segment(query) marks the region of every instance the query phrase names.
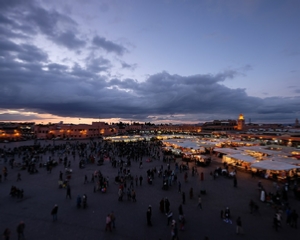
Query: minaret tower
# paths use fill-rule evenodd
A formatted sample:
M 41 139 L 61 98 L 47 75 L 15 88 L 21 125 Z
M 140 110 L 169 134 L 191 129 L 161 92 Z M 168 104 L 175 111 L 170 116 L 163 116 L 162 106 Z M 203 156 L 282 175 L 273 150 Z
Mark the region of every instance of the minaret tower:
M 242 131 L 244 128 L 245 122 L 243 114 L 240 114 L 237 122 L 237 130 Z

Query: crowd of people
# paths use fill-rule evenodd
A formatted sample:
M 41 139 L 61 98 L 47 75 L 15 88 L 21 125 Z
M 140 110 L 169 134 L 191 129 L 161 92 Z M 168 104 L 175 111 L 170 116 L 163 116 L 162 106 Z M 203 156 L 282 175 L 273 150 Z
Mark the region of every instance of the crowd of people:
M 18 168 L 31 174 L 41 172 L 40 168 L 44 168 L 48 174 L 51 174 L 53 168 L 58 166 L 60 170 L 58 177 L 59 187 L 66 190 L 66 199 L 72 199 L 71 192 L 71 183 L 72 173 L 74 168 L 84 169 L 87 165 L 94 166 L 95 170 L 89 177 L 85 173 L 83 184 L 91 183 L 95 192 L 106 193 L 110 187 L 109 178 L 104 171 L 100 171 L 97 163 L 105 161 L 109 163 L 115 174 L 112 184 L 117 185 L 116 198 L 121 202 L 125 200 L 138 203 L 137 188 L 147 184 L 152 185 L 155 181 L 162 185 L 162 190 L 170 191 L 178 191 L 182 199 L 181 203 L 178 207 L 178 215 L 173 212 L 176 206 L 171 206 L 169 198 L 165 197 L 158 203 L 160 212 L 166 216 L 168 226 L 172 226 L 170 230 L 172 239 L 178 239 L 178 231 L 185 231 L 186 221 L 186 216 L 183 212 L 183 207 L 186 203 L 186 197 L 185 192 L 181 188 L 184 183 L 188 182 L 191 174 L 191 178 L 199 176 L 201 181 L 203 181 L 203 173 L 198 174 L 197 166 L 188 166 L 193 163 L 184 163 L 176 160 L 174 156 L 166 154 L 162 151 L 162 142 L 158 141 L 118 142 L 112 142 L 100 140 L 92 141 L 82 142 L 67 142 L 55 145 L 54 144 L 42 145 L 37 143 L 31 146 L 24 146 L 12 149 L 8 148 L 1 148 L 0 152 L 3 163 L 2 175 L 0 175 L 0 181 L 8 181 L 9 165 L 11 169 Z M 296 209 L 291 208 L 288 202 L 287 195 L 288 188 L 284 186 L 281 188 L 276 188 L 275 194 L 268 194 L 272 199 L 263 199 L 259 198 L 261 202 L 271 202 L 276 205 L 273 226 L 277 231 L 280 227 L 284 211 L 286 214 L 286 223 L 293 228 L 297 228 L 297 223 L 298 215 Z M 105 230 L 110 232 L 116 228 L 115 223 L 115 215 L 113 211 L 105 217 Z M 77 208 L 88 208 L 87 196 L 84 192 L 75 197 Z M 24 195 L 24 190 L 16 187 L 15 182 L 11 188 L 10 195 L 22 199 Z M 221 211 L 221 217 L 225 223 L 233 224 L 229 207 Z M 202 210 L 202 196 L 207 191 L 196 189 L 197 203 L 195 206 Z M 152 219 L 152 206 L 149 205 L 146 212 L 146 222 L 148 226 L 153 226 Z M 235 221 L 237 234 L 243 234 L 242 221 L 240 215 Z M 249 205 L 251 214 L 259 213 L 259 207 L 257 203 L 251 200 Z M 55 204 L 51 212 L 54 223 L 58 220 L 58 204 Z M 20 239 L 24 236 L 24 231 L 25 225 L 23 220 L 21 226 L 17 231 Z M 233 186 L 237 188 L 238 173 L 233 168 Z M 222 175 L 222 170 L 219 166 L 212 174 L 214 181 L 217 175 Z M 18 173 L 16 182 L 24 181 L 24 174 Z M 188 192 L 190 200 L 194 198 L 194 189 L 191 187 Z M 11 233 L 7 227 L 2 235 L 8 239 Z M 260 194 L 267 192 L 260 182 L 258 186 Z M 156 161 L 157 163 L 155 167 L 147 167 L 146 162 L 151 162 Z M 75 164 L 78 160 L 79 166 Z

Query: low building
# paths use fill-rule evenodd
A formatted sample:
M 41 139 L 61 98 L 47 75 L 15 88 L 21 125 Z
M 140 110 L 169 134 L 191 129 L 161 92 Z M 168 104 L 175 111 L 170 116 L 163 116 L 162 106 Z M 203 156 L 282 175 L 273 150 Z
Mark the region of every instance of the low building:
M 202 126 L 202 131 L 233 131 L 237 130 L 237 122 L 238 121 L 229 119 L 227 120 L 215 120 L 211 122 L 205 122 Z
M 110 126 L 103 122 L 92 122 L 92 124 L 65 124 L 61 123 L 57 124 L 52 124 L 44 125 L 40 124 L 35 126 L 34 131 L 37 139 L 76 139 L 95 138 L 112 135 L 117 133 L 117 128 Z
M 17 141 L 29 139 L 33 138 L 34 136 L 33 130 L 34 126 L 35 123 L 31 122 L 18 123 L 10 122 L 1 122 L 0 125 L 0 141 Z

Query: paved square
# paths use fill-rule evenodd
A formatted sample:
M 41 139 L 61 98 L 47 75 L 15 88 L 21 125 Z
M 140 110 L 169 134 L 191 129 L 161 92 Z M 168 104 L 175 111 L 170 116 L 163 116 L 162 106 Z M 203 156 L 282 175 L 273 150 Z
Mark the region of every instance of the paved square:
M 159 203 L 161 199 L 167 197 L 170 201 L 174 219 L 178 222 L 178 208 L 182 200 L 182 196 L 179 192 L 176 183 L 167 190 L 162 190 L 162 179 L 156 175 L 151 186 L 146 181 L 146 170 L 163 165 L 166 170 L 166 163 L 160 160 L 155 160 L 151 162 L 146 162 L 147 157 L 143 157 L 143 168 L 139 169 L 139 163 L 132 161 L 131 171 L 132 175 L 143 175 L 143 185 L 135 187 L 137 202 L 128 201 L 126 195 L 122 202 L 118 201 L 118 185 L 113 182 L 119 168 L 112 168 L 110 161 L 105 161 L 103 166 L 88 163 L 84 169 L 79 169 L 79 158 L 77 154 L 75 161 L 69 156 L 73 172 L 70 182 L 72 199 L 66 199 L 66 190 L 58 187 L 59 172 L 64 170 L 63 164 L 54 167 L 51 173 L 47 173 L 46 168 L 38 168 L 39 172 L 31 175 L 25 170 L 11 169 L 8 163 L 4 163 L 2 158 L 0 165 L 2 169 L 5 165 L 8 169 L 8 177 L 6 181 L 2 180 L 0 184 L 0 229 L 2 233 L 6 227 L 10 228 L 12 240 L 17 239 L 16 227 L 21 220 L 25 222 L 25 236 L 27 240 L 77 239 L 82 240 L 105 239 L 128 240 L 163 240 L 171 239 L 171 227 L 167 225 L 167 217 L 159 211 Z M 282 228 L 277 232 L 272 228 L 273 218 L 275 212 L 274 208 L 265 203 L 260 202 L 257 184 L 260 179 L 268 192 L 274 192 L 273 183 L 269 180 L 253 178 L 249 174 L 242 172 L 237 172 L 237 188 L 233 188 L 233 180 L 218 176 L 215 180 L 208 174 L 221 164 L 221 159 L 213 158 L 212 164 L 207 168 L 198 167 L 197 171 L 204 174 L 204 181 L 201 181 L 199 175 L 192 177 L 191 170 L 188 170 L 188 181 L 184 182 L 183 172 L 178 174 L 178 178 L 181 182 L 183 190 L 186 194 L 186 202 L 183 206 L 183 210 L 186 220 L 185 231 L 179 231 L 179 239 L 205 239 L 206 235 L 210 240 L 229 239 L 299 239 L 300 235 L 299 230 L 293 229 L 285 223 L 286 218 L 283 212 Z M 94 183 L 84 184 L 84 176 L 87 174 L 89 181 L 95 170 L 100 170 L 104 176 L 109 177 L 109 186 L 106 193 L 94 192 Z M 105 232 L 105 218 L 112 210 L 116 216 L 116 228 L 111 232 Z M 227 207 L 231 209 L 233 224 L 226 224 L 220 217 L 220 211 Z M 24 189 L 24 196 L 22 200 L 8 196 L 12 185 Z M 77 195 L 87 194 L 88 207 L 84 209 L 77 209 L 76 204 Z M 249 204 L 251 198 L 260 206 L 260 215 L 250 215 Z M 299 203 L 293 196 L 291 189 L 288 195 L 291 208 L 300 213 Z M 242 224 L 245 235 L 236 235 L 235 230 L 236 226 L 235 221 L 239 215 L 242 220 Z M 152 205 L 152 227 L 147 226 L 146 213 L 148 205 Z M 197 195 L 203 189 L 207 190 L 207 195 L 202 195 L 202 202 L 203 210 L 197 207 L 198 200 Z M 58 203 L 58 221 L 54 222 L 50 213 L 54 205 Z M 195 190 L 193 199 L 189 199 L 189 191 L 191 187 Z M 17 175 L 20 171 L 22 181 L 17 181 Z M 49 153 L 43 156 L 44 161 L 49 158 Z M 174 163 L 171 163 L 171 169 L 174 169 Z M 53 157 L 58 160 L 57 154 Z

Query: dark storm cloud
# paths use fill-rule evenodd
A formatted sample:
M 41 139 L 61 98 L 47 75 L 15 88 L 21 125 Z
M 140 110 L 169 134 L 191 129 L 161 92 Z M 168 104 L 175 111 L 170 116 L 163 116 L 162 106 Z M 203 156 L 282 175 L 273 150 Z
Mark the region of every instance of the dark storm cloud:
M 63 32 L 54 37 L 53 38 L 53 39 L 56 43 L 64 46 L 71 50 L 73 49 L 77 49 L 84 46 L 86 44 L 85 41 L 81 40 L 76 36 L 74 32 L 68 31 L 67 32 Z
M 86 64 L 87 70 L 92 72 L 97 73 L 104 71 L 107 71 L 111 66 L 111 62 L 107 59 L 102 58 L 104 57 L 93 58 L 95 57 L 91 56 L 86 59 Z
M 260 103 L 260 99 L 248 97 L 243 89 L 230 89 L 218 83 L 223 81 L 227 78 L 231 78 L 236 73 L 230 72 L 231 73 L 226 72 L 215 75 L 199 75 L 184 77 L 177 75 L 171 75 L 165 72 L 148 77 L 147 81 L 137 87 L 136 92 L 148 98 L 150 107 L 155 109 L 160 108 L 160 114 L 167 113 L 199 113 L 197 112 L 212 113 L 217 110 L 220 114 L 232 111 L 238 111 L 239 109 L 250 110 Z M 124 82 L 119 85 L 124 88 Z M 151 102 L 150 99 L 154 99 Z
M 52 63 L 47 65 L 48 69 L 52 72 L 58 71 L 61 72 L 59 71 L 64 71 L 68 69 L 67 66 L 55 63 Z
M 32 45 L 26 44 L 21 44 L 22 51 L 18 54 L 18 58 L 24 61 L 31 62 L 35 62 L 33 61 L 39 62 L 43 62 L 47 61 L 48 57 L 48 55 L 40 49 Z
M 60 13 L 55 10 L 49 10 L 44 8 L 33 1 L 15 1 L 11 4 L 4 4 L 3 8 L 0 7 L 0 11 L 3 15 L 0 15 L 0 35 L 13 38 L 32 38 L 36 35 L 41 34 L 45 35 L 48 39 L 59 45 L 63 46 L 71 50 L 75 50 L 86 45 L 86 41 L 80 38 L 77 30 L 78 26 L 74 20 L 68 16 Z M 3 2 L 9 2 L 8 0 Z
M 0 39 L 0 53 L 4 54 L 4 52 L 17 52 L 21 50 L 21 47 L 17 44 L 16 44 L 13 42 L 7 39 Z
M 5 58 L 2 67 L 6 65 L 7 64 L 14 64 L 14 62 L 5 61 L 5 59 L 16 59 L 21 60 L 25 62 L 46 62 L 48 58 L 47 54 L 37 47 L 32 45 L 26 44 L 16 44 L 13 42 L 7 39 L 5 39 L 0 40 L 0 57 L 1 57 Z M 19 64 L 15 63 L 15 67 Z
M 76 64 L 72 67 L 70 74 L 76 77 L 83 79 L 90 79 L 95 77 L 95 74 L 94 73 L 87 70 L 81 67 L 80 65 Z
M 15 113 L 8 113 L 4 112 L 6 113 L 1 113 L 0 116 L 1 121 L 31 121 L 33 119 L 42 119 L 38 114 L 26 115 L 19 113 L 21 114 Z
M 300 93 L 300 89 L 299 86 L 288 86 L 288 89 L 291 89 L 291 92 L 294 93 L 299 94 Z
M 166 72 L 162 72 L 150 76 L 143 82 L 131 79 L 111 79 L 98 75 L 98 72 L 110 65 L 109 61 L 103 58 L 97 58 L 89 57 L 87 66 L 83 67 L 76 63 L 71 69 L 65 65 L 53 63 L 39 63 L 26 60 L 26 62 L 16 62 L 12 57 L 5 60 L 0 58 L 1 87 L 0 92 L 0 107 L 10 109 L 23 109 L 40 113 L 46 113 L 68 117 L 79 117 L 110 118 L 115 117 L 132 120 L 147 121 L 154 119 L 163 121 L 168 119 L 180 121 L 195 120 L 193 121 L 209 120 L 213 117 L 220 118 L 235 118 L 242 112 L 247 118 L 256 119 L 262 121 L 271 117 L 283 121 L 283 114 L 285 118 L 292 117 L 299 107 L 300 98 L 268 98 L 264 99 L 248 96 L 244 89 L 231 89 L 221 84 L 226 80 L 234 78 L 238 73 L 233 71 L 226 71 L 215 75 L 209 74 L 201 74 L 189 76 L 172 75 Z M 1 46 L 5 46 L 16 55 L 20 55 L 32 48 L 38 55 L 42 51 L 31 46 L 19 46 L 9 43 L 2 42 Z M 41 54 L 41 59 L 46 61 L 46 57 Z
M 5 36 L 6 38 L 21 39 L 27 39 L 30 38 L 26 35 L 22 33 L 16 32 L 9 28 L 5 26 L 1 25 L 0 26 L 0 36 Z
M 137 66 L 137 64 L 129 64 L 123 61 L 121 61 L 121 65 L 123 69 L 127 69 L 134 70 Z
M 29 10 L 31 10 L 27 15 L 26 13 L 25 19 L 31 23 L 40 30 L 40 32 L 44 33 L 45 35 L 52 36 L 52 37 L 56 35 L 57 29 L 57 25 L 61 16 L 60 14 L 55 11 L 49 12 L 42 8 L 38 7 L 33 7 Z
M 18 0 L 10 0 L 8 1 L 0 1 L 0 9 L 5 10 L 12 7 L 18 6 L 20 3 L 20 1 Z M 29 0 L 28 0 L 28 2 L 32 2 Z
M 130 79 L 121 80 L 119 79 L 113 79 L 109 81 L 109 85 L 112 86 L 117 87 L 121 89 L 125 89 L 129 90 L 134 91 L 134 90 L 139 88 L 140 82 L 139 84 L 136 80 Z
M 26 20 L 27 20 L 37 27 L 39 31 L 46 35 L 51 40 L 58 44 L 66 47 L 69 49 L 77 49 L 84 46 L 86 42 L 77 36 L 77 23 L 73 19 L 54 10 L 50 11 L 40 7 L 32 7 L 31 12 L 26 16 Z
M 257 107 L 257 112 L 261 114 L 275 113 L 280 114 L 287 114 L 292 112 L 296 110 L 299 105 L 300 101 L 300 97 L 291 98 L 283 97 L 268 97 L 270 98 L 265 98 L 261 105 Z
M 115 53 L 119 55 L 123 55 L 126 51 L 127 53 L 127 49 L 121 45 L 108 40 L 106 38 L 98 36 L 95 36 L 92 41 L 93 45 L 97 47 L 101 48 L 110 53 Z
M 3 15 L 0 15 L 0 24 L 13 24 L 13 20 L 12 22 L 10 19 Z

